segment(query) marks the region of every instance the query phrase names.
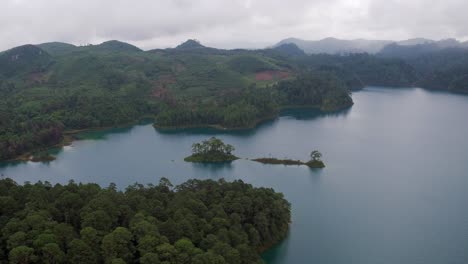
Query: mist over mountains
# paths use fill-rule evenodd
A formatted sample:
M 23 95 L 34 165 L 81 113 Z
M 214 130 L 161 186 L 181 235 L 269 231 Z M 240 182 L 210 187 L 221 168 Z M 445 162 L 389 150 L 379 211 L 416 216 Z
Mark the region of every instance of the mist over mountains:
M 432 51 L 447 48 L 468 48 L 468 42 L 461 42 L 455 39 L 434 40 L 423 38 L 415 38 L 401 41 L 381 40 L 372 40 L 362 39 L 346 40 L 329 37 L 321 40 L 305 40 L 297 38 L 289 38 L 282 40 L 272 47 L 277 47 L 286 44 L 294 44 L 308 54 L 318 54 L 322 53 L 327 54 L 365 53 L 373 54 L 394 52 L 394 50 L 405 49 L 409 46 L 417 46 L 416 49 L 421 50 L 428 50 Z

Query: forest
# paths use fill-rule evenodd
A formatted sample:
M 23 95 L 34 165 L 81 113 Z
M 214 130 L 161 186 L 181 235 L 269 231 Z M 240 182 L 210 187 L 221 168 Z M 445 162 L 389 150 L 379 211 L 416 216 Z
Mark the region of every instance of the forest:
M 48 182 L 28 183 L 20 185 L 10 179 L 0 180 L 0 263 L 144 263 L 190 263 L 199 264 L 246 263 L 262 263 L 259 253 L 275 244 L 286 236 L 291 219 L 290 206 L 281 193 L 276 193 L 270 188 L 255 188 L 239 180 L 229 183 L 223 180 L 191 180 L 174 187 L 166 178 L 161 178 L 158 185 L 146 185 L 134 184 L 121 191 L 112 183 L 105 189 L 96 184 L 78 184 L 72 181 L 65 185 L 52 185 Z
M 326 111 L 335 111 L 353 105 L 350 92 L 369 85 L 395 87 L 421 85 L 433 89 L 446 89 L 457 92 L 466 92 L 468 53 L 464 50 L 445 50 L 410 58 L 392 53 L 386 55 L 352 54 L 329 55 L 325 54 L 306 54 L 293 44 L 258 50 L 224 50 L 205 47 L 196 41 L 190 40 L 174 48 L 144 51 L 132 45 L 117 41 L 108 41 L 98 45 L 77 46 L 58 42 L 20 46 L 0 53 L 0 160 L 7 160 L 29 155 L 62 142 L 66 133 L 74 130 L 118 126 L 131 124 L 143 119 L 153 119 L 157 128 L 208 126 L 227 128 L 249 128 L 264 120 L 276 117 L 282 109 L 290 107 L 313 107 Z

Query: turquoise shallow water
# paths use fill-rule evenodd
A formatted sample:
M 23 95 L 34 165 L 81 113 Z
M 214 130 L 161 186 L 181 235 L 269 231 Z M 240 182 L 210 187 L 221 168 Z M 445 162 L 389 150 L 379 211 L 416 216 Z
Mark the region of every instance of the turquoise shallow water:
M 258 186 L 267 186 L 284 193 L 292 205 L 293 220 L 288 238 L 264 254 L 266 263 L 403 264 L 468 263 L 468 118 L 468 96 L 430 92 L 420 89 L 368 88 L 353 94 L 355 105 L 349 110 L 334 114 L 324 115 L 314 111 L 298 110 L 286 112 L 277 120 L 265 123 L 253 130 L 224 133 L 208 129 L 194 129 L 169 132 L 159 132 L 149 125 L 99 132 L 86 133 L 83 140 L 74 142 L 72 146 L 59 151 L 57 160 L 48 164 L 32 163 L 5 163 L 0 165 L 0 173 L 19 182 L 45 180 L 55 183 L 65 183 L 71 179 L 83 182 L 96 182 L 105 186 L 112 182 L 122 187 L 135 182 L 156 183 L 162 175 L 177 184 L 190 178 L 213 179 L 224 178 L 228 180 L 240 179 Z M 182 159 L 189 154 L 191 143 L 216 135 L 237 148 L 236 153 L 239 157 L 252 158 L 268 156 L 307 159 L 311 150 L 318 149 L 323 153 L 327 167 L 322 170 L 311 170 L 306 167 L 264 165 L 246 160 L 238 160 L 229 165 L 201 165 L 186 163 Z

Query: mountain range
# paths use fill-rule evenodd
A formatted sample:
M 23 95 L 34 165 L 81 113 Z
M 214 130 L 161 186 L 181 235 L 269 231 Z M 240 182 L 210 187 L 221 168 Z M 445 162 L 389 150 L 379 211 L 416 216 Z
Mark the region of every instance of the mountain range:
M 415 38 L 401 41 L 381 40 L 374 40 L 360 39 L 348 40 L 333 38 L 331 37 L 319 40 L 306 40 L 295 38 L 289 38 L 282 40 L 272 47 L 277 47 L 286 44 L 294 44 L 308 54 L 319 54 L 323 53 L 328 54 L 366 53 L 375 54 L 382 52 L 388 52 L 386 49 L 390 45 L 391 49 L 398 48 L 402 48 L 404 49 L 409 46 L 418 46 L 418 49 L 429 49 L 433 50 L 456 47 L 459 48 L 468 48 L 468 42 L 461 42 L 455 39 L 445 39 L 436 41 L 434 40 L 422 38 Z

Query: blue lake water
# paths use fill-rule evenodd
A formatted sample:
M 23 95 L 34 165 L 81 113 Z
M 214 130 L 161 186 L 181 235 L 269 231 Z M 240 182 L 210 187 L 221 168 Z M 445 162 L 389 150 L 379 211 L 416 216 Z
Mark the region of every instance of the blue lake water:
M 264 254 L 266 263 L 371 264 L 413 264 L 468 263 L 468 96 L 434 92 L 413 88 L 403 89 L 368 88 L 353 94 L 354 107 L 340 113 L 324 115 L 310 110 L 298 110 L 286 112 L 276 120 L 265 123 L 250 131 L 223 132 L 206 129 L 194 129 L 169 132 L 158 132 L 149 124 L 129 128 L 85 133 L 85 140 L 77 141 L 59 152 L 56 160 L 48 164 L 36 163 L 0 163 L 0 173 L 19 182 L 40 180 L 55 183 L 65 183 L 72 179 L 78 182 L 95 182 L 105 186 L 112 182 L 122 188 L 133 183 L 157 183 L 160 177 L 166 177 L 176 184 L 191 178 L 232 180 L 241 179 L 256 186 L 265 186 L 283 192 L 292 205 L 293 218 L 288 238 Z M 185 163 L 182 159 L 189 154 L 191 144 L 214 135 L 235 146 L 237 155 L 244 158 L 254 158 L 272 156 L 306 160 L 312 150 L 319 149 L 327 166 L 324 170 L 312 170 L 304 166 L 265 165 L 246 160 L 238 160 L 229 165 L 204 165 Z

